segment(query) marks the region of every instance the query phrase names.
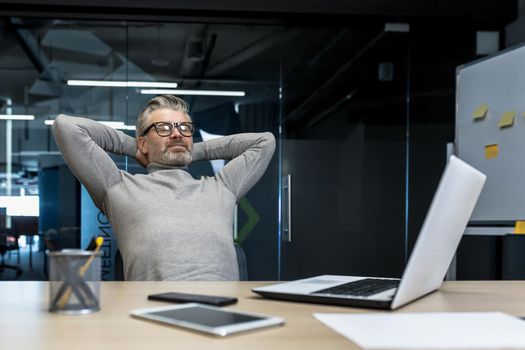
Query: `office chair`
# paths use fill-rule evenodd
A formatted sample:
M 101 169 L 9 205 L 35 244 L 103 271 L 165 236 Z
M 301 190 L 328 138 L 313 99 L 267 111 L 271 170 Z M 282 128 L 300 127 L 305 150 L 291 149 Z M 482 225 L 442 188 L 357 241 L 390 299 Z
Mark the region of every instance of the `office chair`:
M 125 280 L 124 276 L 123 267 L 123 262 L 121 254 L 119 249 L 117 249 L 115 257 L 114 267 L 115 265 L 114 276 L 114 280 L 117 281 L 123 281 Z
M 236 243 L 234 245 L 236 254 L 239 272 L 239 280 L 242 281 L 248 281 L 247 260 L 246 255 L 244 251 L 241 246 Z
M 29 269 L 32 270 L 32 252 L 34 236 L 39 234 L 38 217 L 30 216 L 12 216 L 12 226 L 17 237 L 24 235 L 28 239 L 29 251 Z
M 21 267 L 19 266 L 20 262 L 20 254 L 18 242 L 18 237 L 14 234 L 12 229 L 4 228 L 0 228 L 0 251 L 1 259 L 0 268 L 0 272 L 2 272 L 6 269 L 12 269 L 16 270 L 16 276 L 18 277 L 21 275 L 22 271 Z M 5 263 L 5 255 L 8 251 L 12 251 L 16 250 L 18 254 L 18 265 L 10 265 Z
M 235 249 L 238 266 L 239 272 L 239 277 L 240 281 L 244 281 L 248 280 L 247 261 L 245 253 L 243 249 L 239 245 L 235 243 Z M 115 256 L 115 260 L 114 281 L 124 281 L 123 262 L 121 254 L 118 249 Z

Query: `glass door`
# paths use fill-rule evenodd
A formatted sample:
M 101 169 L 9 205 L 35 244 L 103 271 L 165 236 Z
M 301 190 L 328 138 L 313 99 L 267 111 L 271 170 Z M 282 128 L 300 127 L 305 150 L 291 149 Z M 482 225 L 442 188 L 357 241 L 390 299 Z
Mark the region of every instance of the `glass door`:
M 385 25 L 363 29 L 339 28 L 303 29 L 292 45 L 283 46 L 281 126 L 280 162 L 280 279 L 287 280 L 323 274 L 371 275 L 399 277 L 404 267 L 407 236 L 406 219 L 407 215 L 408 119 L 408 24 Z

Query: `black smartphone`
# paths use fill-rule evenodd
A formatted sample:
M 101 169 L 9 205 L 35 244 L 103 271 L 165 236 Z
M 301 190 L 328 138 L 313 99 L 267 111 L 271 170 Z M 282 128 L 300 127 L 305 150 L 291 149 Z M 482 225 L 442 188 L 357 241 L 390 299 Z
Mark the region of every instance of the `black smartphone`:
M 181 303 L 199 303 L 218 306 L 224 306 L 233 304 L 237 303 L 238 299 L 234 297 L 213 296 L 209 295 L 192 294 L 186 293 L 168 292 L 164 293 L 148 295 L 148 300 Z

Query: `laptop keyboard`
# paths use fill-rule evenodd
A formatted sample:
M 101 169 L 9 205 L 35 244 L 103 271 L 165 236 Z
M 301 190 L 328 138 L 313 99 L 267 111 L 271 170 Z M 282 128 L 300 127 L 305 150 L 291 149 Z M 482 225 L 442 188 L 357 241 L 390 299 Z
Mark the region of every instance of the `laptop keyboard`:
M 379 293 L 398 286 L 400 281 L 399 280 L 379 279 L 373 279 L 369 278 L 352 282 L 321 290 L 311 293 L 314 294 L 325 294 L 346 295 L 366 297 L 372 295 Z

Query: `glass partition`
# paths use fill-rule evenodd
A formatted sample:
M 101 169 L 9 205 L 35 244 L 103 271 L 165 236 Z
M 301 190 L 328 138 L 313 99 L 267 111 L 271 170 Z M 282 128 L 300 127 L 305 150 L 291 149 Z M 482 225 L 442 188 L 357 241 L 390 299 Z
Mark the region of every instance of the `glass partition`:
M 386 25 L 364 29 L 336 28 L 304 29 L 292 45 L 283 47 L 283 88 L 284 93 L 281 122 L 283 133 L 280 156 L 281 162 L 282 211 L 281 222 L 281 278 L 286 280 L 321 274 L 373 275 L 399 277 L 404 267 L 405 255 L 407 202 L 408 122 L 408 25 Z
M 6 226 L 11 227 L 11 217 L 31 215 L 38 220 L 38 234 L 62 247 L 83 247 L 93 233 L 107 235 L 107 279 L 112 279 L 118 242 L 111 241 L 111 226 L 93 205 L 65 164 L 52 138 L 50 126 L 56 115 L 63 113 L 103 121 L 133 136 L 136 117 L 149 99 L 160 93 L 173 93 L 188 101 L 192 117 L 198 126 L 194 142 L 234 133 L 271 131 L 278 140 L 276 153 L 266 173 L 256 186 L 238 203 L 232 235 L 247 255 L 248 279 L 269 280 L 295 278 L 320 273 L 376 274 L 398 276 L 403 267 L 406 241 L 408 141 L 408 32 L 403 25 L 371 25 L 365 28 L 203 23 L 196 21 L 180 22 L 71 20 L 6 17 L 0 54 L 2 114 L 34 115 L 33 120 L 0 120 L 0 134 L 7 136 L 0 146 L 1 173 L 0 184 L 1 207 L 16 198 L 7 208 Z M 193 176 L 212 176 L 225 162 L 194 163 L 189 169 Z M 118 167 L 134 174 L 146 171 L 133 160 L 115 156 Z M 33 212 L 13 213 L 23 208 Z M 121 86 L 100 86 L 111 82 Z
M 27 121 L 7 121 L 0 132 L 9 134 L 2 155 L 6 161 L 3 194 L 8 197 L 34 196 L 36 212 L 28 213 L 38 218 L 40 235 L 61 247 L 83 247 L 94 233 L 105 235 L 107 240 L 103 248 L 108 259 L 102 265 L 109 270 L 102 275 L 112 280 L 117 241 L 112 240 L 110 223 L 93 204 L 65 165 L 51 135 L 50 128 L 54 118 L 60 113 L 85 117 L 104 122 L 133 136 L 136 118 L 149 99 L 158 94 L 172 93 L 184 98 L 190 107 L 190 113 L 198 128 L 194 137 L 195 142 L 233 133 L 270 131 L 277 135 L 278 123 L 280 48 L 282 29 L 272 26 L 193 23 L 143 22 L 10 18 L 5 20 L 12 51 L 0 55 L 14 84 L 2 86 L 10 104 L 4 103 L 5 114 L 33 114 L 35 119 Z M 265 175 L 253 189 L 238 203 L 232 235 L 248 256 L 248 276 L 252 279 L 277 279 L 277 211 L 277 158 L 275 158 Z M 194 177 L 214 175 L 224 164 L 224 160 L 191 165 L 190 171 Z M 132 160 L 122 156 L 112 156 L 119 168 L 132 173 L 144 173 L 145 169 Z M 8 221 L 12 214 L 10 205 L 7 211 Z

